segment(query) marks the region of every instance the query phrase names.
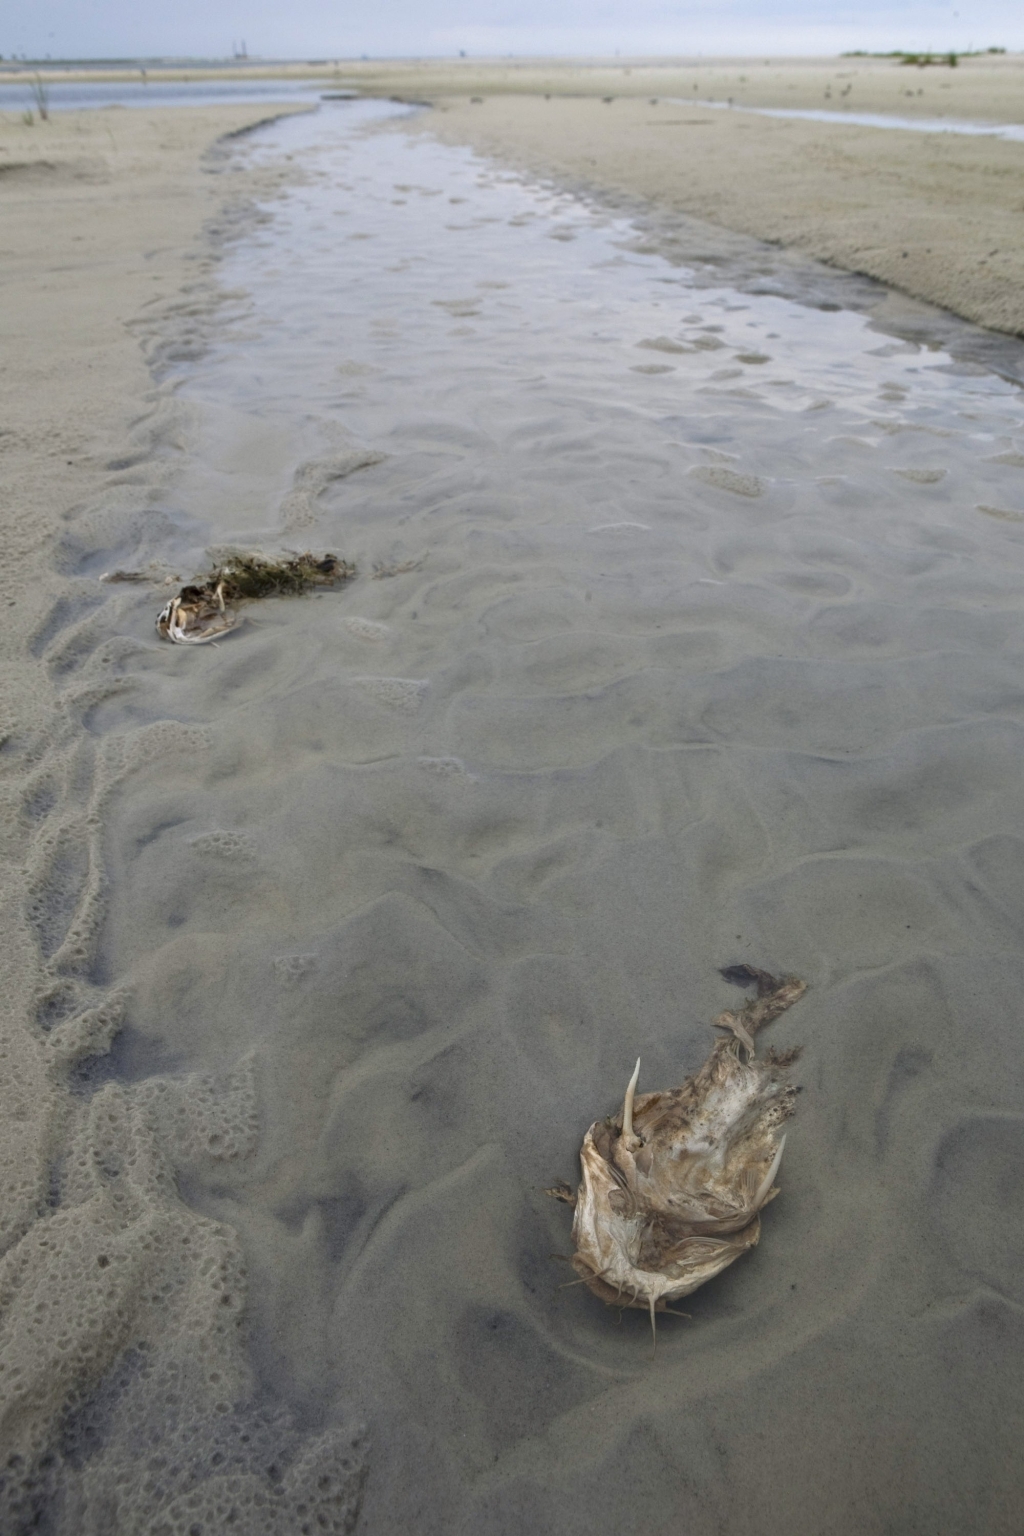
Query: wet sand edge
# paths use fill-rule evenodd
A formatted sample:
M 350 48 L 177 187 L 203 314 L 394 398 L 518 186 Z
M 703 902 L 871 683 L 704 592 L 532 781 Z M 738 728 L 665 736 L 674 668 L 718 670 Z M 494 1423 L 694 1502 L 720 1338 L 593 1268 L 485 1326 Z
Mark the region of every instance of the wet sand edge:
M 94 751 L 84 719 L 103 691 L 74 677 L 75 636 L 102 600 L 93 574 L 83 574 L 90 555 L 142 523 L 173 475 L 188 432 L 170 388 L 156 382 L 169 345 L 198 345 L 196 326 L 217 307 L 216 244 L 255 216 L 254 198 L 273 189 L 245 173 L 219 180 L 223 141 L 296 108 L 256 106 L 68 113 L 32 128 L 4 123 L 0 189 L 6 262 L 3 286 L 7 366 L 1 378 L 4 560 L 0 563 L 0 597 L 6 618 L 0 642 L 4 681 L 0 727 L 4 811 L 0 950 L 5 1004 L 0 1045 L 4 1066 L 0 1128 L 0 1259 L 7 1277 L 6 1347 L 15 1355 L 31 1340 L 19 1337 L 17 1291 L 31 1285 L 32 1253 L 53 1214 L 49 1197 L 51 1168 L 65 1152 L 71 1112 L 68 1074 L 82 1057 L 108 1047 L 124 1008 L 93 973 L 94 942 L 105 907 L 105 883 L 98 843 L 99 805 L 109 768 Z M 68 1385 L 31 1351 L 20 1385 L 5 1393 L 8 1443 L 33 1454 Z M 79 1255 L 56 1244 L 42 1288 L 73 1293 Z M 90 1359 L 91 1342 L 78 1363 L 91 1359 L 77 1388 L 103 1372 L 105 1351 Z
M 978 325 L 1015 336 L 1024 335 L 1024 258 L 1017 235 L 1024 184 L 1024 145 L 1001 140 L 755 116 L 688 103 L 588 96 L 503 95 L 496 92 L 480 98 L 430 95 L 429 128 L 444 141 L 466 145 L 531 174 L 547 176 L 603 197 L 643 198 L 652 209 L 690 216 L 803 254 L 848 272 L 872 278 Z

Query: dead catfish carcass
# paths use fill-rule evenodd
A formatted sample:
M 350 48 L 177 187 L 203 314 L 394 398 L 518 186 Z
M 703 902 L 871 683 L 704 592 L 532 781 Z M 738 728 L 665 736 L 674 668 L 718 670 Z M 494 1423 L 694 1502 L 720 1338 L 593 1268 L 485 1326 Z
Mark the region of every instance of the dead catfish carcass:
M 297 595 L 318 587 L 331 586 L 355 576 L 355 567 L 333 554 L 316 555 L 309 553 L 274 558 L 254 553 L 226 552 L 222 560 L 212 570 L 185 586 L 162 609 L 156 621 L 157 632 L 164 638 L 179 644 L 201 644 L 215 640 L 235 627 L 239 620 L 237 609 L 240 604 L 270 596 Z
M 757 984 L 757 996 L 737 1012 L 723 1012 L 712 1023 L 727 1032 L 715 1044 L 701 1069 L 677 1089 L 636 1095 L 640 1061 L 629 1082 L 621 1112 L 589 1127 L 580 1152 L 582 1179 L 575 1197 L 566 1184 L 548 1192 L 575 1205 L 572 1264 L 583 1283 L 609 1305 L 649 1310 L 653 1331 L 656 1313 L 706 1283 L 759 1241 L 761 1208 L 778 1193 L 775 1183 L 786 1139 L 781 1129 L 793 1112 L 796 1090 L 786 1073 L 799 1052 L 755 1054 L 755 1033 L 801 998 L 807 984 L 794 978 L 779 979 L 742 965 L 722 973 L 742 985 Z

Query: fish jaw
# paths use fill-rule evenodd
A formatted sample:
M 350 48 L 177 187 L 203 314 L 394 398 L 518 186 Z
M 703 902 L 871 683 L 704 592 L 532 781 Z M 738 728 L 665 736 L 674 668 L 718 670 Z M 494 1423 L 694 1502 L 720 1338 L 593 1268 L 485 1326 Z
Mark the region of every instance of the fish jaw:
M 592 1126 L 581 1147 L 581 1178 L 573 1226 L 574 1255 L 572 1267 L 599 1299 L 623 1307 L 660 1310 L 669 1302 L 685 1297 L 725 1269 L 759 1240 L 760 1224 L 756 1211 L 746 1217 L 741 1229 L 724 1235 L 681 1229 L 674 1247 L 661 1255 L 657 1269 L 644 1264 L 644 1248 L 649 1246 L 651 1217 L 641 1198 L 639 1202 L 595 1145 Z
M 187 603 L 177 596 L 168 602 L 158 615 L 156 627 L 161 637 L 177 644 L 197 645 L 211 642 L 235 628 L 238 622 L 238 614 L 221 604 L 205 603 Z

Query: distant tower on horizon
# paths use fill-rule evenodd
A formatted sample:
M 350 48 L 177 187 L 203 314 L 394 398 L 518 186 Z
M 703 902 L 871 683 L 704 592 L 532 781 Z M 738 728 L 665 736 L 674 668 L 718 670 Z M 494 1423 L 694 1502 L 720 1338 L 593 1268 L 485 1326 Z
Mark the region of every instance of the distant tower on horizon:
M 233 53 L 233 57 L 237 60 L 245 60 L 248 56 L 246 43 L 244 39 L 237 44 L 232 43 Z

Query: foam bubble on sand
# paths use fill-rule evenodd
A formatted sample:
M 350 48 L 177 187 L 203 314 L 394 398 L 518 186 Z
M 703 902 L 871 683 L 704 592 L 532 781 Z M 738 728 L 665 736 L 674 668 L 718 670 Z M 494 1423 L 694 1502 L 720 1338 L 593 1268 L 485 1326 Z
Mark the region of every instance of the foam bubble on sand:
M 942 468 L 931 468 L 897 467 L 892 471 L 898 476 L 912 483 L 923 485 L 931 485 L 939 482 L 946 476 L 946 470 Z
M 59 1526 L 59 1536 L 131 1536 L 142 1531 L 168 1536 L 238 1530 L 257 1536 L 296 1536 L 307 1533 L 348 1536 L 358 1519 L 365 1473 L 365 1446 L 360 1429 L 337 1429 L 306 1438 L 290 1413 L 250 1404 L 235 1405 L 224 1402 L 196 1410 L 196 1383 L 186 1361 L 158 1358 L 143 1349 L 132 1349 L 102 1393 L 66 1421 L 67 1462 L 61 1483 L 73 1499 L 77 1495 L 79 1524 Z M 119 1436 L 97 1454 L 93 1450 L 97 1427 Z M 93 1451 L 80 1472 L 73 1462 Z
M 586 530 L 588 534 L 596 534 L 606 532 L 651 531 L 650 525 L 630 521 L 604 523 L 590 527 Z
M 474 777 L 469 774 L 463 761 L 457 757 L 438 757 L 422 756 L 416 759 L 416 765 L 420 770 L 442 779 L 468 779 Z
M 36 458 L 36 441 L 25 445 L 16 513 L 34 537 L 10 540 L 6 590 L 26 610 L 6 664 L 11 716 L 5 718 L 6 873 L 0 970 L 5 1007 L 0 1034 L 4 1103 L 0 1135 L 0 1530 L 14 1534 L 45 1529 L 57 1536 L 125 1536 L 137 1532 L 243 1529 L 257 1535 L 352 1528 L 361 1496 L 364 1447 L 350 1429 L 314 1435 L 287 1413 L 267 1411 L 250 1366 L 244 1326 L 247 1284 L 241 1244 L 227 1225 L 190 1209 L 178 1193 L 199 1170 L 217 1170 L 222 1178 L 254 1150 L 257 1128 L 256 1076 L 249 1058 L 224 1071 L 167 1073 L 127 1082 L 122 1068 L 141 1037 L 133 986 L 106 987 L 102 951 L 111 889 L 109 827 L 112 810 L 129 778 L 146 785 L 163 776 L 172 801 L 153 818 L 154 838 L 197 821 L 179 813 L 177 775 L 190 792 L 207 769 L 206 750 L 221 731 L 188 722 L 192 710 L 169 702 L 165 718 L 154 718 L 150 636 L 118 634 L 139 594 L 96 584 L 100 561 L 150 569 L 152 551 L 171 531 L 172 518 L 154 511 L 199 418 L 192 408 L 147 387 L 130 340 L 130 365 L 119 340 L 97 354 L 90 406 L 72 445 L 57 422 L 80 418 L 82 381 L 47 375 L 47 411 L 24 406 L 36 440 L 60 451 Z M 107 202 L 74 212 L 111 250 L 136 249 L 148 199 L 159 202 L 168 252 L 192 237 L 194 158 L 230 121 L 219 108 L 215 119 L 176 114 L 174 142 L 161 148 L 157 192 L 126 122 L 117 131 L 130 142 L 132 211 L 120 230 Z M 105 316 L 104 336 L 120 337 L 142 295 L 129 276 L 124 284 L 101 279 L 73 309 Z M 180 845 L 188 854 L 245 860 L 253 851 L 242 833 L 212 832 Z M 35 330 L 37 343 L 67 353 L 67 308 Z M 32 250 L 67 213 L 35 208 L 25 237 Z M 106 441 L 122 407 L 136 420 L 123 444 Z M 155 364 L 196 354 L 188 339 L 183 346 L 149 350 Z M 199 890 L 212 876 L 195 860 L 189 874 Z M 179 998 L 164 997 L 161 1011 L 173 1014 Z
M 190 1163 L 209 1156 L 225 1162 L 252 1155 L 259 1135 L 255 1078 L 252 1055 L 246 1055 L 232 1072 L 221 1078 L 209 1073 L 192 1073 L 180 1078 L 154 1077 L 137 1086 L 135 1092 L 138 1103 L 143 1106 L 162 1146 L 172 1148 L 179 1163 Z
M 386 624 L 375 621 L 361 616 L 354 615 L 346 617 L 341 620 L 341 627 L 359 639 L 369 642 L 378 642 L 387 638 L 390 633 L 390 627 Z
M 353 686 L 357 687 L 382 706 L 406 713 L 414 712 L 421 704 L 428 685 L 428 680 L 368 676 L 351 679 Z
M 307 1440 L 279 1415 L 274 1442 L 264 1433 L 243 1348 L 246 1279 L 240 1244 L 230 1228 L 188 1209 L 176 1194 L 178 1173 L 212 1162 L 232 1162 L 252 1153 L 258 1130 L 252 1059 L 246 1058 L 225 1079 L 199 1072 L 179 1078 L 153 1077 L 131 1086 L 110 1082 L 69 1110 L 73 1125 L 59 1170 L 58 1208 L 38 1221 L 0 1263 L 3 1322 L 0 1326 L 0 1428 L 9 1457 L 0 1489 L 0 1525 L 6 1530 L 29 1530 L 60 1489 L 58 1532 L 121 1533 L 156 1527 L 179 1536 L 208 1521 L 217 1529 L 235 1510 L 244 1511 L 246 1531 L 350 1530 L 359 1507 L 363 1460 L 357 1441 Z M 74 1051 L 108 1045 L 121 1017 L 93 1011 L 60 1043 Z M 253 1455 L 253 1443 L 273 1446 L 289 1470 L 282 1497 L 268 1497 L 276 1480 L 269 1461 Z M 308 1527 L 301 1523 L 303 1501 L 313 1510 L 322 1499 L 324 1516 Z M 62 1413 L 55 1445 L 49 1428 Z M 121 1359 L 112 1376 L 94 1386 Z
M 191 838 L 189 846 L 197 856 L 223 859 L 231 861 L 250 860 L 256 857 L 256 845 L 252 838 L 242 832 L 231 830 L 216 830 Z
M 312 974 L 318 967 L 318 956 L 312 953 L 299 953 L 276 956 L 272 963 L 275 976 L 282 986 L 294 986 L 307 976 Z
M 742 497 L 755 498 L 762 496 L 768 488 L 767 483 L 760 477 L 754 474 L 738 472 L 719 464 L 694 466 L 690 471 L 691 476 L 711 487 Z
M 355 377 L 372 376 L 380 372 L 378 368 L 368 364 L 354 360 L 348 360 L 337 365 L 335 370 L 338 375 Z
M 684 354 L 694 351 L 693 345 L 684 344 L 665 336 L 659 336 L 654 338 L 645 338 L 636 344 L 638 348 L 657 351 L 672 354 Z
M 315 520 L 318 499 L 328 486 L 360 470 L 383 462 L 385 454 L 356 444 L 342 451 L 303 463 L 294 473 L 292 490 L 281 504 L 280 517 L 284 530 L 293 530 L 308 526 Z

